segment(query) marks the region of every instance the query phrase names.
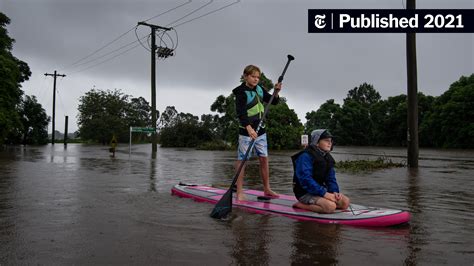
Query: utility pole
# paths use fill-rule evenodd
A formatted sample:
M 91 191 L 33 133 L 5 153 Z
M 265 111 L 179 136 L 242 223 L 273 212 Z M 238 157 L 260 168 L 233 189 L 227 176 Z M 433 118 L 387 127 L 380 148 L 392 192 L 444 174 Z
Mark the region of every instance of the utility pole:
M 48 76 L 52 76 L 54 77 L 53 94 L 53 109 L 52 128 L 52 142 L 51 142 L 54 146 L 55 142 L 55 111 L 56 93 L 56 80 L 57 76 L 63 77 L 67 76 L 63 74 L 57 74 L 57 72 L 55 69 L 54 74 L 50 74 L 46 73 L 43 75 Z
M 149 24 L 145 22 L 138 22 L 138 25 L 142 25 L 147 26 L 151 28 L 151 85 L 152 119 L 152 126 L 155 130 L 152 133 L 152 154 L 156 156 L 157 148 L 157 139 L 156 128 L 157 124 L 156 105 L 156 59 L 155 54 L 157 50 L 156 41 L 156 30 L 161 30 L 168 31 L 172 29 L 155 25 Z M 172 55 L 172 49 L 161 47 L 159 47 L 159 51 L 158 56 L 163 57 Z M 167 54 L 164 53 L 166 49 Z
M 407 118 L 407 155 L 408 167 L 413 168 L 417 168 L 418 166 L 419 149 L 418 126 L 418 105 L 417 92 L 418 94 L 417 85 L 417 71 L 416 48 L 416 33 L 412 32 L 410 33 L 406 33 L 406 46 L 407 68 L 407 103 L 408 107 Z M 416 0 L 407 0 L 407 9 L 416 9 Z

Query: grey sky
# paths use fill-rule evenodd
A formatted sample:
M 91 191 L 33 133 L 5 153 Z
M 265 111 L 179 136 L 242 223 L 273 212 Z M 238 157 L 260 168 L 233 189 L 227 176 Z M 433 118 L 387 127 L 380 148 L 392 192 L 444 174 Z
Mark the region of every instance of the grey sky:
M 198 115 L 211 113 L 209 107 L 219 94 L 227 96 L 238 83 L 243 69 L 248 64 L 258 65 L 270 80 L 277 80 L 286 61 L 286 54 L 292 54 L 296 58 L 288 70 L 281 95 L 287 98 L 290 108 L 294 109 L 304 124 L 306 111 L 317 110 L 327 99 L 334 99 L 340 104 L 349 90 L 365 82 L 371 83 L 383 98 L 406 93 L 406 71 L 405 34 L 307 34 L 307 10 L 322 8 L 403 9 L 405 0 L 369 0 L 255 1 L 241 1 L 220 11 L 177 27 L 179 41 L 175 56 L 157 62 L 157 109 L 161 111 L 167 106 L 174 105 L 178 111 Z M 28 63 L 32 71 L 31 79 L 23 84 L 23 89 L 27 94 L 36 96 L 49 115 L 52 115 L 52 78 L 43 75 L 57 71 L 68 76 L 57 80 L 56 129 L 64 132 L 64 116 L 69 115 L 69 132 L 77 130 L 76 119 L 79 96 L 93 88 L 104 90 L 117 88 L 134 97 L 145 97 L 150 103 L 150 53 L 140 46 L 114 59 L 84 71 L 79 71 L 110 57 L 76 67 L 69 65 L 93 52 L 133 27 L 140 22 L 188 1 L 111 0 L 0 0 L 0 10 L 10 17 L 9 35 L 16 40 L 13 51 L 16 57 Z M 438 96 L 462 75 L 471 75 L 474 71 L 474 34 L 417 34 L 418 90 L 428 95 Z M 417 9 L 474 8 L 474 0 L 417 0 Z M 194 0 L 180 8 L 149 21 L 153 24 L 166 25 L 209 2 Z M 82 63 L 93 59 L 136 40 L 134 30 Z M 173 25 L 183 22 L 234 2 L 230 1 L 214 1 L 201 10 Z M 149 28 L 139 27 L 137 31 L 140 37 L 149 33 Z

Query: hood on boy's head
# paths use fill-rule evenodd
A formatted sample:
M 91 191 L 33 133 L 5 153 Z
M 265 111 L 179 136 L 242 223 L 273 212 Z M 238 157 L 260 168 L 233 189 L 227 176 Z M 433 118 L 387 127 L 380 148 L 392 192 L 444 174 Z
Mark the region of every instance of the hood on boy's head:
M 332 134 L 326 129 L 316 129 L 311 132 L 311 145 L 316 145 L 319 141 L 319 140 L 327 138 L 333 138 Z

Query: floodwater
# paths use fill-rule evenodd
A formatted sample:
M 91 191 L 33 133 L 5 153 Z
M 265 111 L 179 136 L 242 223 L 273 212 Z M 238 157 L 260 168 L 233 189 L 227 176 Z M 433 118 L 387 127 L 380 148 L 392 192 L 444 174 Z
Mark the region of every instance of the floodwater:
M 130 158 L 128 144 L 119 145 L 115 158 L 110 157 L 108 147 L 70 144 L 66 148 L 61 144 L 38 147 L 8 147 L 0 153 L 0 265 L 37 264 L 43 265 L 60 264 L 213 265 L 363 265 L 474 265 L 474 151 L 447 150 L 420 150 L 420 169 L 395 168 L 360 174 L 338 172 L 338 179 L 342 192 L 348 195 L 353 203 L 408 210 L 411 214 L 411 224 L 396 227 L 371 229 L 332 224 L 328 225 L 300 221 L 280 216 L 249 213 L 235 208 L 227 220 L 216 220 L 209 217 L 213 205 L 170 195 L 172 186 L 180 182 L 228 187 L 232 177 L 235 151 L 199 151 L 191 149 L 159 148 L 156 159 L 151 159 L 151 145 L 133 145 Z M 270 151 L 271 183 L 274 191 L 291 195 L 291 152 Z M 405 149 L 337 147 L 333 153 L 336 160 L 376 158 L 384 155 L 396 162 L 405 160 Z M 250 161 L 245 185 L 250 188 L 262 189 L 256 161 Z

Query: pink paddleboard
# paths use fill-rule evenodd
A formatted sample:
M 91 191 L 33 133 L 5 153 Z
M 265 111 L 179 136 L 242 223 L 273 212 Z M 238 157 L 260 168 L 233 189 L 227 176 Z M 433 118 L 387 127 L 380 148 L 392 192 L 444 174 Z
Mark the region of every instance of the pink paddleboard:
M 295 196 L 281 195 L 277 198 L 265 199 L 261 199 L 264 195 L 262 191 L 252 190 L 245 190 L 247 200 L 241 201 L 233 200 L 233 206 L 257 213 L 268 213 L 286 216 L 292 218 L 302 220 L 308 220 L 323 223 L 344 224 L 358 226 L 381 227 L 397 225 L 409 222 L 410 218 L 410 214 L 406 211 L 393 209 L 370 207 L 355 204 L 351 204 L 351 209 L 343 210 L 338 210 L 331 214 L 322 214 L 291 207 L 296 201 Z M 217 203 L 222 196 L 227 190 L 201 185 L 188 185 L 178 184 L 172 188 L 171 193 L 178 196 L 192 199 L 202 202 Z

